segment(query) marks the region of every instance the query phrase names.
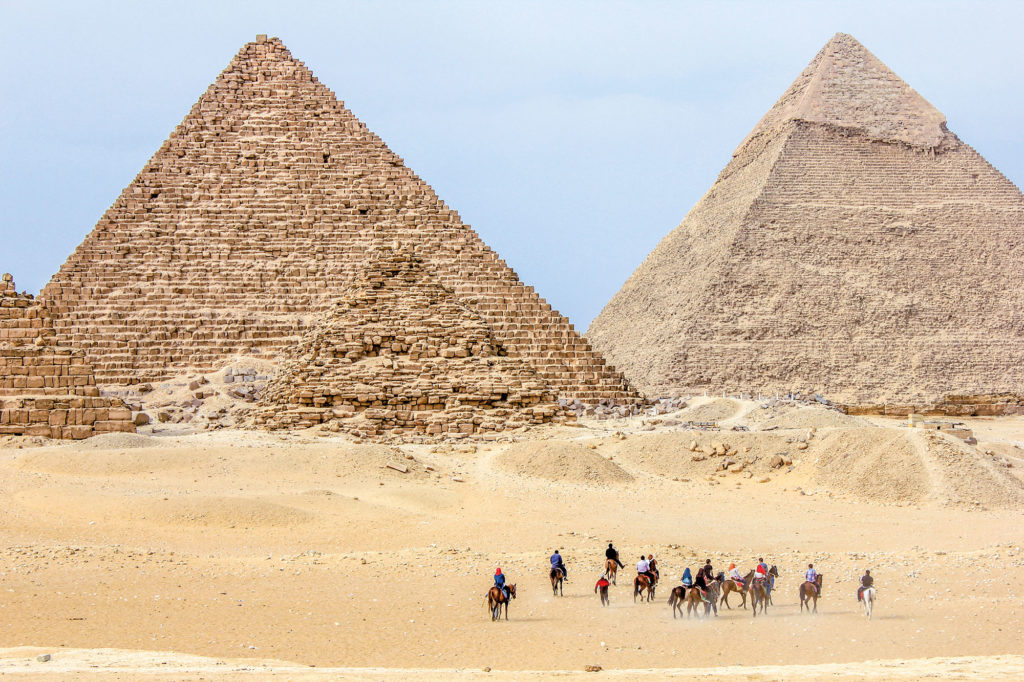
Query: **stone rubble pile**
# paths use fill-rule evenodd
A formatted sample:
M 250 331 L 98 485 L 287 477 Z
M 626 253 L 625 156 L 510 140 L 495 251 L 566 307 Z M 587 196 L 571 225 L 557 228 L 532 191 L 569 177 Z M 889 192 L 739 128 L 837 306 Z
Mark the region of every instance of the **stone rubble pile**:
M 441 282 L 431 266 L 409 249 L 380 248 L 322 322 L 305 334 L 268 385 L 253 423 L 271 429 L 304 428 L 325 423 L 329 429 L 371 439 L 394 437 L 432 439 L 506 432 L 522 427 L 572 419 L 572 414 L 558 405 L 553 391 L 529 362 L 511 354 L 486 320 Z
M 0 406 L 0 435 L 17 435 L 40 436 L 61 439 L 79 439 L 106 432 L 135 432 L 131 411 L 119 400 L 101 396 L 93 375 L 92 368 L 81 350 L 59 344 L 47 310 L 29 295 L 17 292 L 13 277 L 5 273 L 0 280 Z

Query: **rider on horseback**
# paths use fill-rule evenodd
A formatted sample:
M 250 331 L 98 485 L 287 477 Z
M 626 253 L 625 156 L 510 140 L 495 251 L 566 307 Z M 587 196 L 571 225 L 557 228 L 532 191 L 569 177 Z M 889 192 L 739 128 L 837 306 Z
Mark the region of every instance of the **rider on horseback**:
M 768 571 L 768 567 L 764 562 L 763 558 L 759 558 L 758 563 L 755 569 L 755 573 L 754 580 L 761 580 L 767 583 Z
M 655 582 L 655 577 L 652 571 L 651 572 L 649 562 L 644 555 L 641 555 L 636 567 L 638 575 L 643 575 L 647 577 L 652 586 Z
M 503 593 L 507 601 L 510 595 L 509 590 L 506 584 L 506 578 L 499 566 L 496 570 L 494 577 L 494 583 Z
M 865 575 L 861 577 L 860 584 L 857 593 L 857 598 L 858 602 L 863 601 L 863 592 L 867 589 L 873 587 L 873 578 L 870 574 L 870 570 L 865 569 Z
M 706 559 L 705 565 L 698 571 L 697 585 L 703 584 L 704 588 L 706 589 L 710 582 L 714 581 L 713 568 L 710 559 Z
M 567 570 L 562 557 L 557 549 L 556 549 L 550 559 L 552 570 L 559 568 L 562 572 L 564 582 L 568 582 Z
M 742 577 L 739 572 L 734 563 L 730 563 L 729 568 L 729 578 L 735 582 L 741 589 L 744 587 L 744 582 Z
M 814 568 L 813 564 L 809 564 L 808 569 L 805 573 L 805 579 L 807 582 L 814 583 L 816 582 L 818 574 Z
M 693 586 L 694 582 L 692 576 L 690 568 L 686 567 L 683 574 L 681 578 L 681 582 L 684 588 L 689 589 Z
M 660 580 L 660 572 L 657 567 L 657 561 L 654 559 L 653 554 L 649 554 L 647 558 L 648 558 L 649 570 L 654 576 L 656 580 Z
M 605 553 L 606 559 L 615 561 L 619 568 L 624 568 L 624 566 L 619 559 L 619 555 L 618 551 L 613 547 L 613 543 L 609 542 L 608 547 Z

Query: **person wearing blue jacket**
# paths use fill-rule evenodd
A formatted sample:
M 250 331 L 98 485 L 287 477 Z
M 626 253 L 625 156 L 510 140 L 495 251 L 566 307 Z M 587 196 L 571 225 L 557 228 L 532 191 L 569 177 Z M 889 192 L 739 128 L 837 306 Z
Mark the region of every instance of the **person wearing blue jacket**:
M 494 577 L 494 584 L 501 589 L 507 601 L 509 598 L 509 591 L 506 585 L 506 579 L 499 566 L 496 570 Z
M 551 568 L 554 569 L 558 568 L 562 571 L 565 582 L 568 582 L 568 576 L 567 569 L 565 566 L 564 561 L 558 550 L 556 549 L 550 558 Z

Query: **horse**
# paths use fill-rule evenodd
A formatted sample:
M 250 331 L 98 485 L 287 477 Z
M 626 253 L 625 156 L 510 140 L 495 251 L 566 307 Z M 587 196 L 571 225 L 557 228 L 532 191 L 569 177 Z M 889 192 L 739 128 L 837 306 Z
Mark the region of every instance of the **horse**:
M 864 603 L 865 614 L 869 620 L 872 618 L 873 605 L 876 595 L 876 588 L 870 587 L 863 590 L 861 597 Z
M 705 603 L 705 616 L 711 615 L 710 614 L 713 609 L 716 618 L 718 615 L 718 601 L 721 590 L 721 582 L 714 580 L 708 585 L 707 592 L 707 600 Z
M 766 613 L 766 609 L 768 604 L 769 594 L 768 580 L 765 578 L 755 578 L 750 585 L 749 589 L 752 611 L 752 617 L 756 617 L 759 606 L 763 614 Z
M 649 602 L 653 600 L 655 593 L 655 589 L 656 581 L 652 581 L 648 576 L 639 573 L 634 580 L 634 602 L 636 602 L 636 598 L 639 593 L 642 601 L 644 599 L 643 590 L 647 589 L 647 595 L 646 600 Z
M 682 604 L 687 600 L 687 588 L 680 585 L 672 589 L 668 603 L 672 608 L 673 618 L 676 619 L 676 613 L 678 612 L 680 618 L 683 614 Z
M 613 559 L 607 559 L 606 564 L 606 569 L 605 573 L 612 584 L 615 585 L 618 566 L 617 562 Z
M 820 596 L 822 586 L 823 574 L 818 574 L 814 582 L 805 581 L 800 585 L 799 592 L 801 610 L 801 614 L 806 604 L 809 613 L 811 611 L 810 601 L 813 600 L 813 612 L 817 613 L 817 601 Z
M 501 605 L 505 605 L 505 617 L 508 621 L 508 602 L 511 600 L 506 598 L 504 593 L 497 585 L 490 588 L 487 596 L 488 608 L 491 613 L 492 621 L 500 620 Z M 508 584 L 510 599 L 516 599 L 516 584 Z
M 605 584 L 601 585 L 595 584 L 595 593 L 600 592 L 600 598 L 602 606 L 609 606 L 608 586 L 606 580 Z
M 768 599 L 768 605 L 773 605 L 772 596 L 771 596 L 774 586 L 775 581 L 779 576 L 778 568 L 773 564 L 768 571 L 768 582 L 766 586 Z
M 754 574 L 752 569 L 743 579 L 743 586 L 741 587 L 732 579 L 724 580 L 722 587 L 722 594 L 720 602 L 725 604 L 727 608 L 731 608 L 728 602 L 728 595 L 733 592 L 738 592 L 742 600 L 742 606 L 746 610 L 746 595 L 749 588 L 750 582 Z
M 699 607 L 703 604 L 706 617 L 708 611 L 708 605 L 704 603 L 700 593 L 700 588 L 694 587 L 689 590 L 686 596 L 687 614 L 688 619 L 692 613 L 700 617 Z
M 562 593 L 562 586 L 564 578 L 564 571 L 560 568 L 552 568 L 549 575 L 554 595 L 558 597 Z

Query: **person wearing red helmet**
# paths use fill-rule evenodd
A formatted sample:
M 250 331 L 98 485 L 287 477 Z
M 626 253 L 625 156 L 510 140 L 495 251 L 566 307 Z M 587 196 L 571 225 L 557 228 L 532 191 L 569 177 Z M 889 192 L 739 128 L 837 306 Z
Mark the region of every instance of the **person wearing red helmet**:
M 506 578 L 499 566 L 496 570 L 494 577 L 494 584 L 502 591 L 505 596 L 506 600 L 509 599 L 509 591 L 506 585 Z

